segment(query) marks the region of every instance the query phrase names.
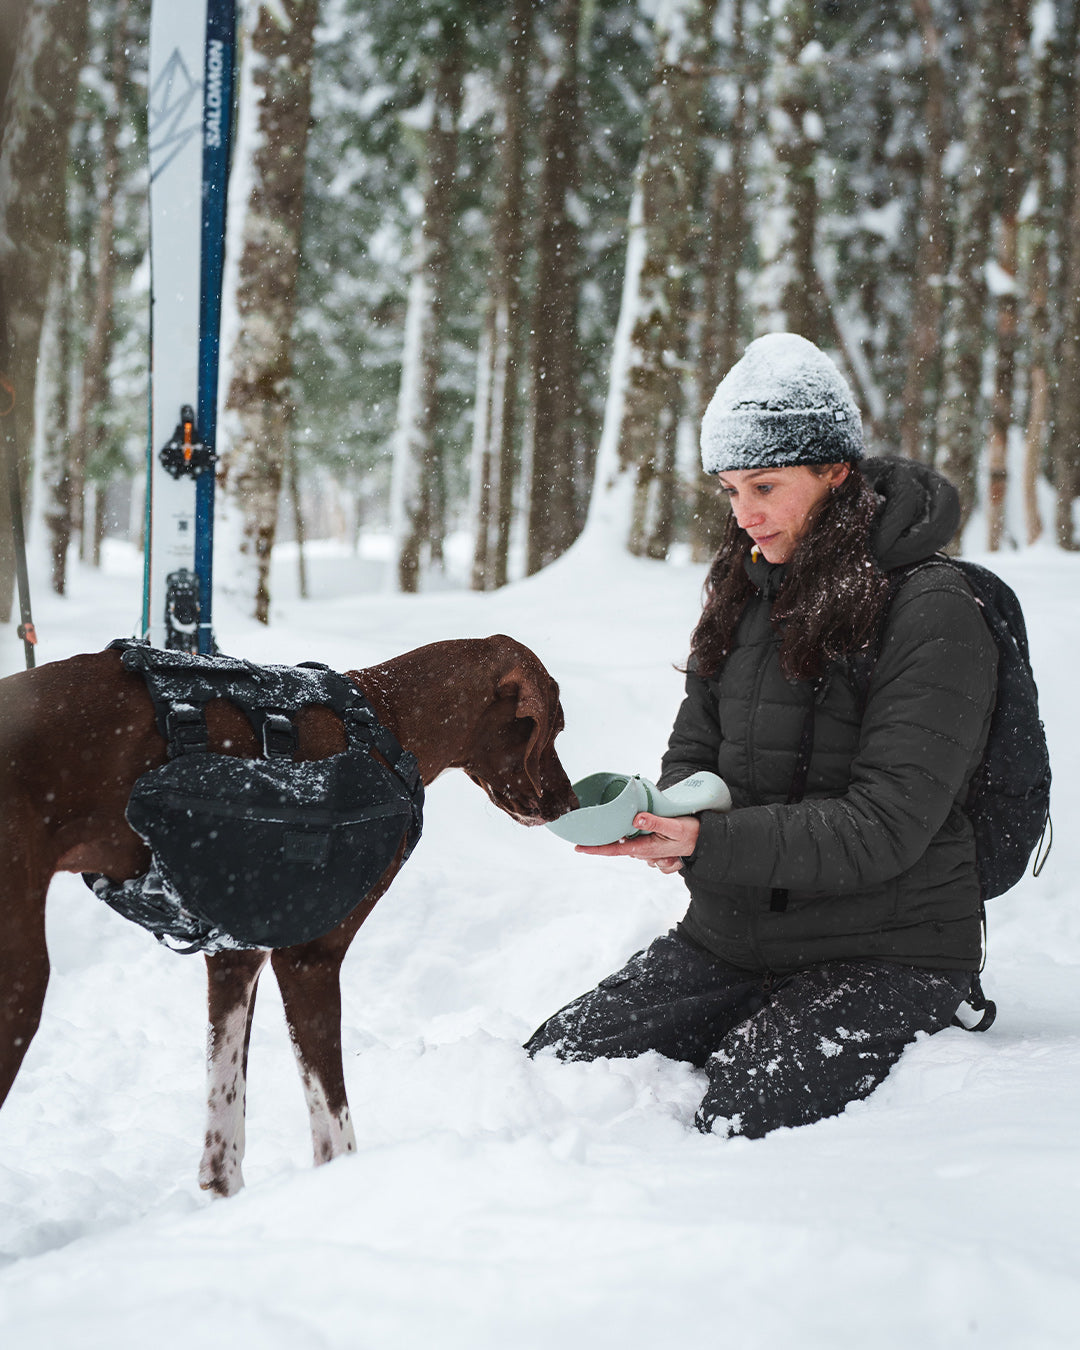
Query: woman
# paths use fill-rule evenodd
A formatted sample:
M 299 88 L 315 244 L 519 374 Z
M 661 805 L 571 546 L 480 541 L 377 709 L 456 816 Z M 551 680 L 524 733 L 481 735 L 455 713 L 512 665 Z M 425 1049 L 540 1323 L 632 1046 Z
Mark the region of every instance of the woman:
M 573 1059 L 637 1055 L 651 1049 L 705 1068 L 709 1085 L 696 1119 L 701 1130 L 752 1137 L 838 1113 L 873 1090 L 917 1034 L 949 1026 L 981 963 L 982 931 L 973 834 L 961 807 L 986 741 L 995 693 L 996 649 L 967 584 L 954 567 L 923 563 L 948 543 L 960 521 L 957 494 L 939 475 L 910 461 L 865 461 L 859 413 L 845 382 L 831 360 L 805 339 L 781 333 L 755 341 L 718 387 L 702 424 L 702 458 L 731 500 L 732 516 L 709 575 L 704 611 L 692 637 L 685 691 L 663 762 L 661 788 L 704 768 L 720 774 L 732 791 L 733 810 L 668 820 L 642 813 L 633 824 L 647 835 L 579 852 L 638 858 L 685 879 L 691 904 L 681 924 L 543 1025 L 527 1045 Z

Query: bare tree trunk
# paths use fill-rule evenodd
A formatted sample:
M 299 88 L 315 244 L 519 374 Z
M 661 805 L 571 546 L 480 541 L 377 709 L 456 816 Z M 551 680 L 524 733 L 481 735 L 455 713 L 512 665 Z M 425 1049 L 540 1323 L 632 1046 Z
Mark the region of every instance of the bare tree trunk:
M 1018 258 L 1018 213 L 1025 183 L 1021 158 L 1021 138 L 1027 103 L 1026 91 L 1020 86 L 1020 57 L 1029 39 L 1028 0 L 1010 0 L 1004 5 L 1005 25 L 999 88 L 997 97 L 999 138 L 1002 159 L 1001 190 L 997 263 L 999 281 L 996 320 L 997 353 L 988 450 L 989 487 L 988 514 L 988 547 L 992 552 L 1000 548 L 1004 536 L 1008 439 L 1013 413 L 1019 304 L 1017 282 Z
M 294 529 L 297 548 L 298 574 L 298 592 L 301 599 L 309 598 L 305 552 L 306 538 L 306 527 L 303 507 L 298 460 L 295 442 L 290 442 L 287 453 L 287 474 L 289 493 L 293 514 Z
M 500 198 L 492 229 L 494 259 L 490 321 L 489 405 L 484 449 L 473 586 L 481 590 L 506 585 L 515 488 L 520 468 L 521 401 L 520 392 L 526 345 L 522 300 L 521 272 L 524 258 L 524 171 L 527 80 L 531 45 L 532 0 L 514 0 L 508 20 L 503 82 L 503 125 L 499 148 Z
M 486 590 L 491 588 L 495 520 L 498 485 L 494 480 L 492 442 L 497 433 L 492 430 L 496 299 L 490 294 L 485 311 L 477 360 L 470 470 L 471 518 L 474 524 L 473 558 L 470 585 L 473 590 Z
M 93 522 L 89 546 L 89 561 L 94 568 L 101 568 L 102 550 L 107 528 L 108 519 L 107 514 L 108 498 L 107 483 L 98 482 L 93 485 Z
M 9 86 L 16 59 L 16 53 L 27 8 L 27 0 L 5 0 L 0 9 L 0 136 L 2 138 L 5 120 L 5 105 Z
M 50 581 L 55 594 L 64 595 L 66 590 L 67 557 L 72 535 L 71 482 L 70 385 L 72 357 L 72 299 L 68 265 L 58 270 L 50 290 L 42 334 L 40 378 L 46 380 L 51 391 L 43 432 L 44 458 L 41 477 L 46 496 L 42 517 L 49 537 Z
M 413 319 L 420 329 L 413 337 L 417 364 L 415 397 L 400 400 L 397 452 L 407 461 L 394 467 L 408 482 L 402 493 L 396 573 L 400 591 L 418 591 L 424 550 L 435 559 L 440 558 L 445 524 L 444 462 L 437 436 L 440 408 L 439 380 L 442 368 L 443 320 L 449 279 L 451 241 L 458 154 L 458 127 L 463 91 L 463 38 L 454 19 L 444 22 L 434 79 L 433 106 L 426 153 L 423 220 L 418 230 L 411 304 L 420 306 Z
M 628 547 L 632 553 L 665 558 L 674 534 L 675 448 L 679 422 L 685 414 L 684 386 L 694 295 L 691 283 L 703 82 L 712 8 L 702 0 L 682 0 L 681 4 L 660 11 L 656 23 L 657 60 L 649 92 L 649 119 L 641 176 L 646 250 L 639 283 L 639 306 L 632 339 L 633 355 L 622 427 L 621 460 L 636 467 L 635 505 Z
M 102 124 L 101 161 L 102 194 L 98 208 L 95 254 L 97 269 L 94 279 L 90 331 L 83 361 L 82 384 L 72 444 L 70 503 L 72 532 L 79 532 L 81 557 L 86 561 L 101 553 L 95 546 L 95 532 L 86 530 L 84 500 L 87 470 L 104 441 L 104 416 L 109 399 L 108 374 L 113 342 L 116 259 L 114 246 L 116 207 L 121 171 L 119 148 L 120 103 L 129 75 L 128 16 L 129 0 L 118 0 L 114 19 L 109 106 Z
M 68 141 L 74 117 L 80 70 L 87 43 L 87 0 L 34 0 L 27 8 L 11 72 L 0 153 L 0 260 L 7 304 L 11 352 L 9 371 L 15 389 L 23 476 L 28 472 L 28 448 L 32 443 L 35 378 L 45 305 L 66 232 L 66 198 Z M 9 619 L 14 585 L 14 558 L 7 495 L 0 493 L 0 622 Z
M 269 575 L 291 419 L 292 331 L 303 212 L 303 183 L 311 104 L 311 55 L 318 0 L 277 0 L 277 4 L 261 6 L 250 46 L 253 77 L 260 93 L 257 139 L 250 171 L 251 185 L 238 270 L 237 301 L 240 328 L 232 356 L 232 376 L 225 407 L 234 414 L 232 442 L 223 463 L 222 480 L 244 523 L 240 554 L 249 562 L 253 618 L 269 622 Z
M 815 257 L 818 205 L 814 169 L 818 146 L 810 134 L 810 113 L 817 110 L 819 74 L 812 60 L 804 59 L 813 33 L 813 12 L 809 0 L 783 0 L 774 8 L 774 57 L 767 95 L 771 101 L 770 138 L 775 165 L 772 213 L 778 227 L 769 241 L 759 277 L 759 307 L 765 328 L 792 331 L 824 346 L 826 338 Z
M 938 411 L 937 466 L 959 491 L 961 505 L 961 530 L 975 504 L 977 462 L 982 443 L 982 369 L 986 340 L 985 317 L 987 301 L 986 267 L 990 246 L 993 139 L 996 134 L 994 89 L 1000 50 L 997 0 L 987 0 L 973 22 L 979 37 L 974 43 L 971 85 L 964 91 L 965 109 L 964 126 L 965 160 L 957 196 L 954 251 L 948 279 L 949 292 L 943 342 L 944 358 L 943 389 Z
M 1066 102 L 1073 116 L 1063 237 L 1066 244 L 1061 304 L 1061 334 L 1058 358 L 1058 377 L 1050 449 L 1056 493 L 1055 533 L 1058 544 L 1065 549 L 1077 549 L 1077 542 L 1073 525 L 1073 502 L 1080 493 L 1080 403 L 1073 392 L 1080 387 L 1080 99 L 1076 98 L 1078 63 L 1080 59 L 1080 26 L 1074 18 L 1064 55 L 1067 71 L 1066 90 L 1072 97 Z
M 739 280 L 740 263 L 745 253 L 749 231 L 747 217 L 747 86 L 744 0 L 731 0 L 731 62 L 734 74 L 732 121 L 725 145 L 726 166 L 713 174 L 703 256 L 701 261 L 703 321 L 700 357 L 698 364 L 698 422 L 718 383 L 739 357 L 742 302 Z M 725 525 L 727 499 L 719 492 L 716 479 L 699 468 L 695 485 L 691 535 L 692 558 L 699 563 L 708 560 L 718 547 Z
M 526 363 L 527 340 L 521 278 L 525 249 L 524 210 L 524 175 L 528 72 L 532 46 L 532 0 L 515 0 L 510 19 L 510 37 L 505 102 L 506 122 L 501 150 L 503 196 L 496 247 L 501 283 L 495 317 L 496 355 L 496 390 L 501 392 L 498 438 L 491 449 L 498 476 L 497 515 L 492 582 L 496 588 L 507 584 L 510 536 L 514 513 L 514 494 L 520 471 L 520 444 L 523 418 L 521 382 Z
M 935 371 L 940 351 L 940 325 L 942 306 L 942 284 L 947 258 L 943 159 L 947 145 L 945 76 L 942 61 L 940 37 L 929 0 L 912 0 L 920 31 L 926 83 L 926 144 L 923 163 L 917 257 L 911 303 L 912 324 L 909 344 L 901 423 L 901 454 L 910 459 L 932 459 L 933 394 Z
M 579 184 L 579 151 L 582 131 L 579 101 L 578 42 L 582 0 L 557 0 L 551 15 L 553 68 L 546 97 L 542 136 L 543 160 L 539 193 L 535 295 L 532 324 L 534 330 L 531 397 L 533 428 L 526 567 L 530 575 L 562 555 L 578 534 L 574 469 L 580 400 L 577 356 L 578 230 L 571 213 L 571 199 Z
M 1037 496 L 1037 483 L 1046 446 L 1050 412 L 1049 371 L 1051 356 L 1051 334 L 1048 301 L 1050 278 L 1049 219 L 1048 201 L 1051 190 L 1050 153 L 1051 148 L 1054 42 L 1045 39 L 1041 51 L 1033 51 L 1032 106 L 1026 160 L 1031 166 L 1031 185 L 1036 203 L 1023 228 L 1027 246 L 1026 319 L 1030 348 L 1028 367 L 1029 396 L 1024 459 L 1024 510 L 1027 543 L 1033 543 L 1042 536 L 1043 526 Z

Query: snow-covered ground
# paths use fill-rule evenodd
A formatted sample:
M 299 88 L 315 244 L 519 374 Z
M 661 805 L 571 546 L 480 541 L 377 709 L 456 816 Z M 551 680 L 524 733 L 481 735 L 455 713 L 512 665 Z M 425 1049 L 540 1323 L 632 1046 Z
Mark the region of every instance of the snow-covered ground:
M 54 971 L 41 1028 L 0 1119 L 0 1344 L 12 1350 L 173 1348 L 558 1350 L 684 1346 L 825 1347 L 1074 1347 L 1080 1319 L 1080 845 L 1071 807 L 1080 801 L 1074 683 L 1080 655 L 1080 559 L 1040 546 L 992 560 L 1024 601 L 1054 760 L 1056 841 L 1045 872 L 992 904 L 987 989 L 1000 1005 L 997 1025 L 985 1037 L 954 1030 L 912 1046 L 883 1089 L 839 1118 L 754 1142 L 705 1139 L 691 1125 L 702 1083 L 692 1069 L 657 1058 L 583 1065 L 528 1061 L 519 1044 L 540 1020 L 679 918 L 683 885 L 631 861 L 583 859 L 546 831 L 517 828 L 458 773 L 430 789 L 423 843 L 357 938 L 344 969 L 344 1054 L 359 1153 L 313 1171 L 304 1110 L 275 988 L 265 981 L 252 1037 L 246 1192 L 214 1203 L 195 1184 L 202 1134 L 204 999 L 202 959 L 172 955 L 93 899 L 77 877 L 59 877 L 50 895 L 49 941 Z M 698 607 L 703 569 L 575 553 L 540 576 L 488 597 L 448 589 L 408 598 L 381 593 L 380 562 L 322 549 L 310 558 L 313 600 L 298 602 L 286 551 L 279 557 L 274 624 L 265 631 L 220 603 L 217 634 L 225 651 L 280 663 L 316 658 L 341 668 L 361 666 L 433 639 L 505 631 L 531 644 L 562 684 L 568 724 L 559 748 L 572 779 L 602 768 L 653 775 L 682 686 L 677 672 Z M 132 632 L 139 606 L 139 559 L 117 545 L 100 577 L 77 569 L 66 601 L 35 590 L 40 660 L 58 659 Z M 18 669 L 22 654 L 7 630 L 0 638 L 0 671 Z

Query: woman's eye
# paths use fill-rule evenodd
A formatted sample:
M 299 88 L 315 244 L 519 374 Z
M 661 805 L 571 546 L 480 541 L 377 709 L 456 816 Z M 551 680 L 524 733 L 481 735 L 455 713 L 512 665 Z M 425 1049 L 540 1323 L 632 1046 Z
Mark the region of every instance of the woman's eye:
M 758 484 L 758 492 L 763 495 L 768 495 L 772 490 L 773 484 Z

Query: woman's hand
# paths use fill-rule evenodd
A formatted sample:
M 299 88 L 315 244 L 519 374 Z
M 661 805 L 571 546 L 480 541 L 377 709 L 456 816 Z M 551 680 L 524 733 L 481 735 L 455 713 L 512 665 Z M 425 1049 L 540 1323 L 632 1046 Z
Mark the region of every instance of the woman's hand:
M 701 824 L 696 816 L 665 818 L 642 812 L 635 816 L 633 827 L 649 833 L 630 839 L 624 839 L 612 844 L 596 846 L 577 845 L 575 851 L 596 856 L 624 856 L 638 858 L 668 875 L 681 870 L 684 858 L 693 853 L 696 847 Z

